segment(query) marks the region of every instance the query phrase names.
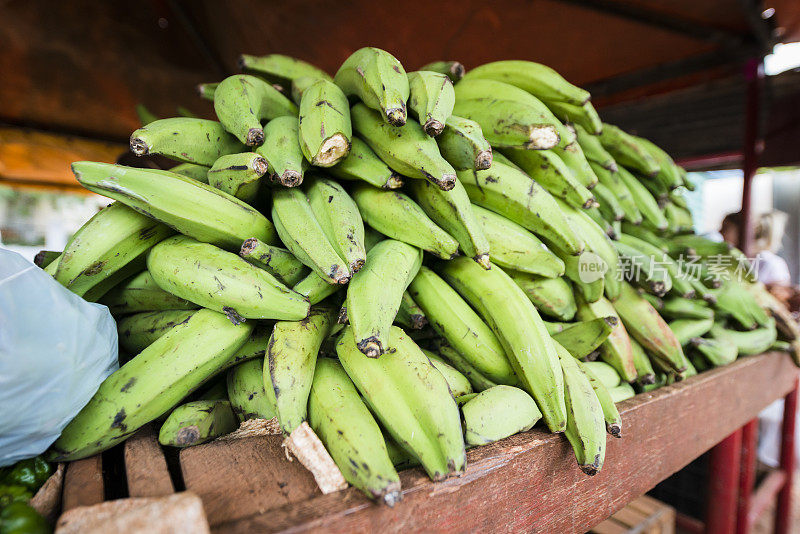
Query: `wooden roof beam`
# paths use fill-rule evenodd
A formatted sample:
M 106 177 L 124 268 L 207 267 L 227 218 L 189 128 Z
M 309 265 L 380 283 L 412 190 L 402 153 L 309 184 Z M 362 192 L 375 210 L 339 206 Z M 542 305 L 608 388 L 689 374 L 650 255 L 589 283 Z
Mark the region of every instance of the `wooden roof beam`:
M 607 96 L 636 88 L 642 87 L 716 67 L 741 61 L 755 53 L 751 46 L 744 46 L 731 50 L 721 50 L 692 56 L 619 75 L 585 85 L 586 89 L 595 97 Z
M 736 48 L 746 44 L 746 37 L 734 32 L 713 27 L 639 7 L 621 4 L 612 0 L 558 0 L 573 5 L 611 15 L 638 23 L 647 25 L 703 41 L 711 42 L 729 48 Z

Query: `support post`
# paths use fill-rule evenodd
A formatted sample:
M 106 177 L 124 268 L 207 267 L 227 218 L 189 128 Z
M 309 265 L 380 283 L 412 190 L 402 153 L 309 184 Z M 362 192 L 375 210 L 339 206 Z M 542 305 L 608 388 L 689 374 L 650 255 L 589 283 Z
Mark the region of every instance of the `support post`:
M 739 483 L 742 437 L 742 432 L 741 428 L 735 431 L 713 448 L 710 453 L 709 470 L 709 484 L 708 499 L 706 509 L 706 534 L 733 534 L 736 528 L 737 502 Z
M 795 457 L 795 426 L 798 398 L 798 384 L 796 380 L 794 390 L 785 397 L 782 430 L 780 460 L 780 468 L 786 475 L 784 485 L 778 494 L 774 534 L 789 534 L 791 527 L 791 502 Z
M 742 428 L 742 449 L 739 482 L 739 491 L 737 511 L 737 525 L 736 530 L 737 534 L 747 534 L 749 530 L 748 515 L 751 508 L 751 502 L 754 485 L 757 450 L 758 419 L 753 419 Z
M 761 79 L 763 75 L 762 58 L 752 58 L 747 61 L 744 74 L 747 87 L 743 157 L 743 187 L 741 212 L 742 216 L 741 226 L 739 234 L 739 248 L 748 256 L 752 254 L 753 236 L 752 212 L 751 208 L 752 182 L 758 167 L 759 148 L 758 143 L 759 132 L 760 92 Z

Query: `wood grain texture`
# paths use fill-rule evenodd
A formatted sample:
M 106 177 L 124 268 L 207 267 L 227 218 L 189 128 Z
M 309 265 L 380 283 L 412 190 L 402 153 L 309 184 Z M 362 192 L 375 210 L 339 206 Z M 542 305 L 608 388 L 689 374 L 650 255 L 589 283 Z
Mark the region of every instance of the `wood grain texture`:
M 281 446 L 283 435 L 262 436 L 212 442 L 208 444 L 183 449 L 180 454 L 180 462 L 186 489 L 193 492 L 201 497 L 210 524 L 216 524 L 254 515 L 294 503 L 311 501 L 316 496 L 321 494 L 312 475 L 296 460 L 290 462 Z
M 124 455 L 129 497 L 160 497 L 174 493 L 174 488 L 161 447 L 157 439 L 157 435 L 152 426 L 147 425 L 124 443 Z
M 222 9 L 212 0 L 202 0 L 192 4 L 191 13 L 230 70 L 235 70 L 237 56 L 242 53 L 252 54 L 285 53 L 310 61 L 332 74 L 353 51 L 364 46 L 375 46 L 392 52 L 410 72 L 431 61 L 445 59 L 460 60 L 468 69 L 485 62 L 503 59 L 528 59 L 548 64 L 574 83 L 582 84 L 711 50 L 713 45 L 675 33 L 555 0 L 515 0 L 440 2 L 409 0 L 402 4 L 357 0 L 349 2 L 296 0 L 271 4 L 267 10 L 259 0 L 243 0 L 233 9 Z M 405 13 L 413 13 L 429 22 L 424 29 Z
M 222 465 L 235 465 L 232 484 L 216 479 L 224 496 L 204 497 L 212 529 L 221 532 L 251 532 L 304 531 L 357 532 L 435 531 L 450 532 L 489 531 L 514 532 L 585 532 L 693 460 L 754 416 L 772 401 L 788 393 L 798 372 L 787 354 L 773 353 L 747 358 L 659 390 L 639 395 L 619 405 L 624 427 L 621 439 L 609 439 L 605 466 L 599 475 L 589 478 L 579 470 L 565 438 L 536 429 L 468 452 L 468 466 L 465 475 L 435 485 L 417 468 L 401 473 L 404 500 L 393 509 L 374 505 L 354 489 L 311 498 L 273 508 L 248 518 L 221 523 L 220 502 L 241 503 L 260 485 L 269 485 L 272 479 L 263 477 L 257 464 L 248 469 L 245 465 L 258 457 L 237 458 L 231 450 Z M 281 481 L 287 484 L 282 491 L 291 492 L 297 482 L 281 470 Z M 207 454 L 204 466 L 206 480 L 212 479 L 213 456 Z M 269 507 L 278 503 L 269 499 Z M 218 508 L 212 514 L 209 505 Z
M 209 104 L 201 101 L 195 94 L 194 85 L 204 81 L 215 81 L 218 76 L 198 54 L 191 38 L 169 8 L 168 2 L 140 2 L 133 7 L 125 2 L 94 2 L 87 0 L 56 2 L 35 0 L 27 2 L 11 1 L 0 3 L 0 70 L 3 74 L 3 82 L 0 86 L 0 119 L 11 123 L 46 127 L 51 129 L 115 139 L 123 141 L 140 125 L 135 110 L 136 103 L 143 103 L 159 116 L 175 116 L 176 105 L 184 105 L 199 113 L 211 112 Z
M 71 462 L 67 464 L 64 480 L 62 502 L 62 512 L 81 506 L 88 506 L 104 502 L 104 486 L 102 468 L 102 458 L 99 454 L 84 459 Z
M 85 160 L 113 163 L 129 149 L 126 145 L 99 141 L 35 130 L 0 126 L 0 180 L 6 180 L 39 184 L 50 184 L 74 187 L 81 187 L 71 172 L 71 162 Z
M 228 72 L 237 72 L 236 59 L 239 54 L 287 53 L 311 61 L 332 73 L 353 50 L 367 45 L 383 47 L 397 56 L 410 71 L 437 59 L 457 59 L 469 67 L 499 59 L 529 59 L 551 65 L 574 83 L 584 84 L 716 49 L 715 43 L 557 0 L 517 0 L 438 2 L 411 0 L 402 4 L 357 0 L 349 2 L 297 0 L 270 2 L 251 0 L 223 3 L 209 0 L 140 2 L 133 9 L 123 2 L 29 0 L 0 2 L 0 72 L 4 73 L 0 93 L 0 119 L 18 124 L 35 125 L 123 140 L 139 125 L 133 107 L 142 102 L 159 116 L 174 116 L 177 104 L 187 106 L 195 113 L 212 115 L 212 107 L 194 95 L 195 83 L 219 81 L 220 75 L 203 50 L 223 60 Z M 750 32 L 737 0 L 673 1 L 636 0 L 632 3 L 651 12 L 745 35 Z M 797 25 L 781 14 L 793 15 L 786 0 L 777 15 L 788 36 Z M 200 29 L 197 34 L 187 28 L 183 20 L 190 20 Z

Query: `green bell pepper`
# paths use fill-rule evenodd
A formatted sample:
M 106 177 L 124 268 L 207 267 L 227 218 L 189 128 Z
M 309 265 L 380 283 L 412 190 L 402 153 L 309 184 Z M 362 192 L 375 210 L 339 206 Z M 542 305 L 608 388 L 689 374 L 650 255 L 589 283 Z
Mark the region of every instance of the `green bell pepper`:
M 32 498 L 33 494 L 27 487 L 15 485 L 0 485 L 0 510 L 14 502 L 18 502 L 27 503 Z
M 46 520 L 31 507 L 25 503 L 15 502 L 0 510 L 0 534 L 49 534 L 53 531 Z
M 52 467 L 44 460 L 40 457 L 36 457 L 27 460 L 23 460 L 12 466 L 10 470 L 5 475 L 0 482 L 5 485 L 24 486 L 34 493 L 40 488 L 52 473 Z

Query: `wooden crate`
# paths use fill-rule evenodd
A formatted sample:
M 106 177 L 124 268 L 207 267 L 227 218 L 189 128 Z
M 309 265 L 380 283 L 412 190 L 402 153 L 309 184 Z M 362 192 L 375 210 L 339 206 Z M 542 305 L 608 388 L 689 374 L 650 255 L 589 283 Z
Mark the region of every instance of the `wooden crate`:
M 791 391 L 798 371 L 785 353 L 770 353 L 741 359 L 735 363 L 646 394 L 642 394 L 619 405 L 623 421 L 622 439 L 609 439 L 605 465 L 601 473 L 589 478 L 577 468 L 571 449 L 563 437 L 537 429 L 468 451 L 468 465 L 465 475 L 434 484 L 419 468 L 402 471 L 403 501 L 393 508 L 375 505 L 353 488 L 322 496 L 309 473 L 297 461 L 289 462 L 280 446 L 281 436 L 255 437 L 215 442 L 182 450 L 162 450 L 152 429 L 145 429 L 121 446 L 124 454 L 110 452 L 68 465 L 64 493 L 65 507 L 98 502 L 110 495 L 119 495 L 121 484 L 131 496 L 154 496 L 186 489 L 201 497 L 212 531 L 233 533 L 300 531 L 362 532 L 431 531 L 462 532 L 481 530 L 555 532 L 586 532 L 678 470 L 758 414 L 761 409 Z M 124 461 L 124 484 L 109 475 L 116 461 Z
M 608 519 L 595 526 L 590 532 L 594 534 L 674 534 L 676 513 L 675 509 L 665 503 L 644 495 L 632 501 L 622 509 L 614 514 Z

